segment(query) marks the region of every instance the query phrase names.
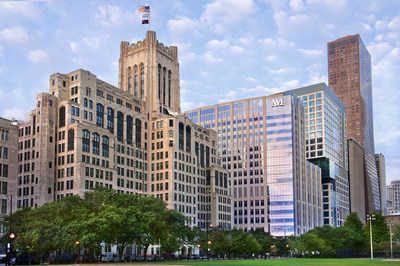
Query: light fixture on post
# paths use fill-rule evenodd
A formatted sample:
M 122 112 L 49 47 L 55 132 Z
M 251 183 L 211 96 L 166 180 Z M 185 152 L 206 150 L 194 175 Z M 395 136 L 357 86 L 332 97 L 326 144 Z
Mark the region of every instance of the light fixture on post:
M 373 244 L 372 229 L 372 220 L 376 220 L 375 215 L 373 214 L 369 215 L 367 215 L 367 220 L 371 221 L 370 222 L 370 235 L 371 251 L 371 259 L 373 259 Z

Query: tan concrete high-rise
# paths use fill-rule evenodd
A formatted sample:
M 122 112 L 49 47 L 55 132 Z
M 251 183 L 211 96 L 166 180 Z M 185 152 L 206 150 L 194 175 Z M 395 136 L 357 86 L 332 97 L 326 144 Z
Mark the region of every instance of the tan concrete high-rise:
M 354 138 L 364 149 L 365 175 L 367 187 L 366 198 L 367 214 L 380 209 L 380 202 L 379 185 L 376 168 L 375 161 L 374 134 L 373 129 L 373 116 L 372 95 L 371 60 L 370 55 L 363 42 L 359 34 L 344 37 L 328 43 L 328 60 L 329 86 L 346 106 L 347 116 L 347 132 L 349 138 Z
M 26 206 L 35 207 L 72 195 L 83 196 L 85 192 L 96 186 L 102 186 L 114 189 L 119 193 L 133 193 L 143 195 L 152 195 L 165 201 L 168 207 L 178 210 L 188 218 L 188 225 L 206 229 L 212 224 L 227 229 L 231 228 L 232 213 L 231 184 L 227 170 L 221 167 L 221 162 L 217 150 L 217 132 L 196 125 L 180 112 L 179 68 L 177 52 L 177 47 L 172 46 L 168 47 L 157 41 L 155 32 L 149 31 L 143 41 L 130 44 L 126 42 L 121 43 L 119 78 L 119 88 L 104 82 L 88 71 L 80 69 L 66 74 L 56 73 L 50 76 L 49 93 L 38 93 L 35 107 L 18 126 L 18 153 L 18 172 L 14 175 L 17 182 L 16 204 L 18 209 Z

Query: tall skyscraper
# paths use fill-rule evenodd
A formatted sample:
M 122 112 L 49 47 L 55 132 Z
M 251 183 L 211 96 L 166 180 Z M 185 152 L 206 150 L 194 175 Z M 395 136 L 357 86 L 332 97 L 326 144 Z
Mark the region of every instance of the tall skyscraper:
M 275 236 L 299 235 L 318 226 L 322 226 L 322 197 L 321 172 L 320 168 L 306 160 L 305 153 L 304 109 L 300 100 L 292 94 L 279 94 L 277 95 L 253 98 L 218 104 L 187 111 L 188 117 L 194 122 L 206 128 L 214 129 L 218 134 L 218 151 L 222 159 L 223 167 L 228 170 L 232 181 L 233 208 L 234 212 L 233 227 L 244 230 L 262 228 Z
M 370 213 L 375 210 L 380 210 L 379 183 L 376 170 L 374 141 L 373 122 L 372 90 L 371 71 L 371 60 L 370 55 L 363 42 L 358 34 L 340 38 L 332 42 L 328 43 L 328 60 L 329 86 L 346 106 L 347 114 L 347 132 L 349 138 L 353 138 L 364 147 L 365 175 L 367 188 L 366 199 L 367 212 Z
M 381 205 L 381 209 L 384 215 L 388 214 L 387 213 L 387 193 L 386 178 L 385 159 L 384 155 L 381 153 L 379 154 L 375 154 L 376 167 L 377 169 L 379 184 L 380 191 Z
M 346 114 L 346 109 L 344 105 L 333 92 L 325 83 L 320 83 L 285 92 L 295 94 L 302 101 L 305 114 L 305 128 L 306 156 L 307 160 L 317 165 L 321 168 L 323 195 L 323 209 L 324 223 L 334 227 L 341 226 L 346 219 L 350 212 L 347 149 Z

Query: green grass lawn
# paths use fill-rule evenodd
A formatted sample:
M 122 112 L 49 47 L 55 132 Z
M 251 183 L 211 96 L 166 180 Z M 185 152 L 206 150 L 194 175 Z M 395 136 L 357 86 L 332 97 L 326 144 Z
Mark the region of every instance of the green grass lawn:
M 326 266 L 333 265 L 376 265 L 385 264 L 400 265 L 400 260 L 394 261 L 387 260 L 381 259 L 373 259 L 375 260 L 367 259 L 271 259 L 269 260 L 236 260 L 214 261 L 191 261 L 173 262 L 155 263 L 157 262 L 149 263 L 135 263 L 132 265 L 144 265 L 148 264 L 169 265 L 198 265 L 200 266 L 205 265 L 220 266 L 243 265 L 253 266 L 276 265 L 322 265 Z

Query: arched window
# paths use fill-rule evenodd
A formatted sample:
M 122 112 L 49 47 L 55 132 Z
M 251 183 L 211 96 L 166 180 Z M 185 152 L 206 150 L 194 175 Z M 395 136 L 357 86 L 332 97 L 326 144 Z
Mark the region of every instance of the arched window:
M 83 131 L 82 129 L 82 151 L 86 152 L 90 152 L 90 134 L 88 130 L 84 129 Z
M 60 128 L 65 126 L 65 108 L 64 106 L 60 108 L 59 111 L 59 128 Z
M 127 85 L 128 89 L 128 92 L 131 93 L 132 93 L 132 75 L 131 71 L 132 73 L 130 66 L 128 69 L 128 76 L 127 74 L 128 78 L 128 87 Z
M 143 100 L 144 96 L 144 66 L 142 63 L 140 66 L 140 82 L 141 94 L 140 96 Z
M 138 69 L 136 65 L 134 68 L 134 95 L 137 96 L 138 96 Z
M 122 112 L 118 111 L 117 114 L 117 140 L 119 141 L 123 141 L 123 116 Z
M 100 127 L 103 127 L 104 125 L 104 109 L 103 105 L 102 105 L 98 103 L 96 107 L 96 116 L 97 114 L 96 121 L 96 125 Z
M 180 150 L 184 150 L 184 125 L 183 123 L 179 123 L 179 148 Z
M 191 130 L 190 126 L 186 126 L 186 152 L 191 152 Z
M 69 131 L 68 129 L 68 139 L 67 150 L 69 151 L 74 150 L 74 129 L 70 129 Z
M 92 136 L 92 153 L 95 154 L 99 155 L 99 153 L 100 137 L 98 133 L 93 133 Z
M 111 108 L 107 108 L 107 129 L 108 129 L 110 133 L 114 133 L 114 110 Z
M 133 120 L 132 116 L 128 115 L 127 118 L 126 135 L 127 140 L 127 144 L 132 144 L 133 132 Z
M 136 119 L 135 122 L 135 142 L 137 147 L 141 147 L 141 121 L 140 119 Z
M 171 72 L 169 69 L 168 74 L 168 106 L 171 107 Z
M 163 71 L 163 93 L 162 91 L 163 95 L 163 103 L 165 106 L 166 102 L 166 69 L 164 66 Z
M 107 157 L 109 157 L 109 139 L 108 137 L 103 135 L 102 138 L 102 156 Z
M 161 66 L 159 63 L 158 68 L 158 98 L 160 101 L 161 97 Z

